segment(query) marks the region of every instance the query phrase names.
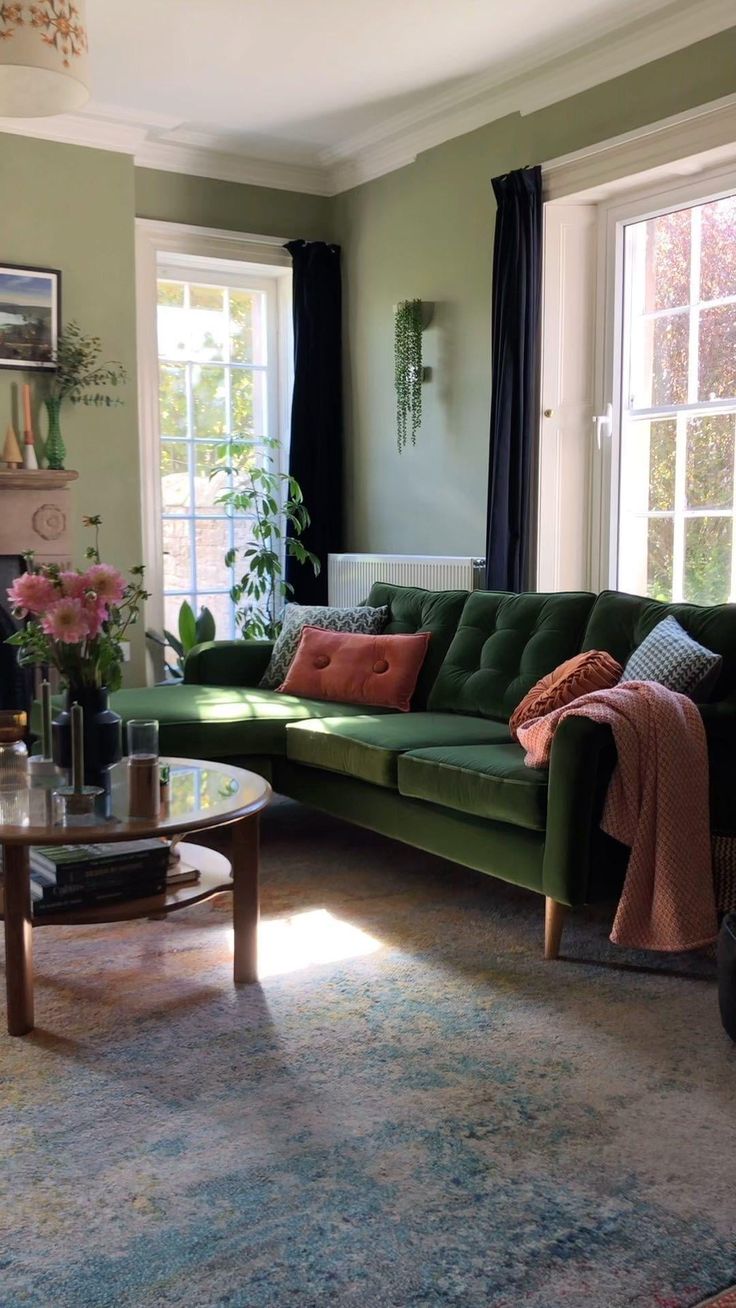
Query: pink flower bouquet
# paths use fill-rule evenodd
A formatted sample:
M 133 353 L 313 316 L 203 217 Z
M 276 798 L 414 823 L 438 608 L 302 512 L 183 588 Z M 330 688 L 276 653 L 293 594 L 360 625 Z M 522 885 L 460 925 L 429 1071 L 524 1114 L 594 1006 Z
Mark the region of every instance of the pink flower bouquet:
M 29 571 L 19 577 L 8 590 L 8 599 L 16 617 L 24 621 L 24 627 L 7 641 L 17 647 L 21 665 L 51 665 L 58 670 L 64 683 L 75 688 L 102 686 L 114 691 L 120 684 L 123 658 L 121 642 L 136 619 L 147 594 L 143 588 L 144 567 L 132 568 L 129 581 L 115 568 L 101 561 L 97 536 L 95 545 L 87 550 L 88 565 L 85 570 L 62 570 L 56 565 L 34 566 L 32 557 L 28 558 Z M 98 529 L 102 521 L 98 517 L 85 519 L 85 524 Z

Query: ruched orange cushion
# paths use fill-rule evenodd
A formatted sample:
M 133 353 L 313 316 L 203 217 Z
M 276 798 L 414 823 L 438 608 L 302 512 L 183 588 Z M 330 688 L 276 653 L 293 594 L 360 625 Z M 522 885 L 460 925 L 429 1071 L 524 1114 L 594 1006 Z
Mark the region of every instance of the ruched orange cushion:
M 605 651 L 589 651 L 577 655 L 558 666 L 555 670 L 538 681 L 526 694 L 511 716 L 509 723 L 511 734 L 515 737 L 518 728 L 534 718 L 541 717 L 568 704 L 583 695 L 594 691 L 611 688 L 617 684 L 623 672 L 622 666 Z
M 295 656 L 284 681 L 278 688 L 281 692 L 323 700 L 410 711 L 412 697 L 431 637 L 429 632 L 383 636 L 327 631 L 316 627 L 304 626 Z

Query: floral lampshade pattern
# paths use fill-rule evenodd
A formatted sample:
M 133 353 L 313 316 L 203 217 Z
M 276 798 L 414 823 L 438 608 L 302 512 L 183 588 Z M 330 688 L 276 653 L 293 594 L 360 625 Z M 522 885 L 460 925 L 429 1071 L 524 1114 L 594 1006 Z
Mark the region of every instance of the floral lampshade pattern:
M 9 2 L 0 2 L 0 116 L 36 117 L 78 110 L 89 97 L 88 76 L 88 47 L 84 0 L 44 0 Z

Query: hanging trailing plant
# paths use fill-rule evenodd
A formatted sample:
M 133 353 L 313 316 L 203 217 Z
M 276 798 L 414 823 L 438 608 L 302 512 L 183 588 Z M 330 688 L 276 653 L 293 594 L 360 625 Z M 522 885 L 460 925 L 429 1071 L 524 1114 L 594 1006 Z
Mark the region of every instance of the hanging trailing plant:
M 422 352 L 422 300 L 417 299 L 400 302 L 395 310 L 395 384 L 397 404 L 397 441 L 399 453 L 407 446 L 409 435 L 414 446 L 422 417 L 422 381 L 423 375 Z

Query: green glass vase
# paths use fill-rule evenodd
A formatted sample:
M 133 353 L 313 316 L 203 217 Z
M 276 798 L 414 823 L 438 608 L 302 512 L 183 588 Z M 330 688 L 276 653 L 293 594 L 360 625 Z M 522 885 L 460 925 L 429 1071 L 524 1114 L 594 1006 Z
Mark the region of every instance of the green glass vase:
M 50 470 L 63 470 L 66 450 L 61 431 L 60 420 L 61 399 L 57 397 L 49 397 L 44 401 L 48 418 L 48 433 L 45 448 L 45 454 L 47 465 Z

